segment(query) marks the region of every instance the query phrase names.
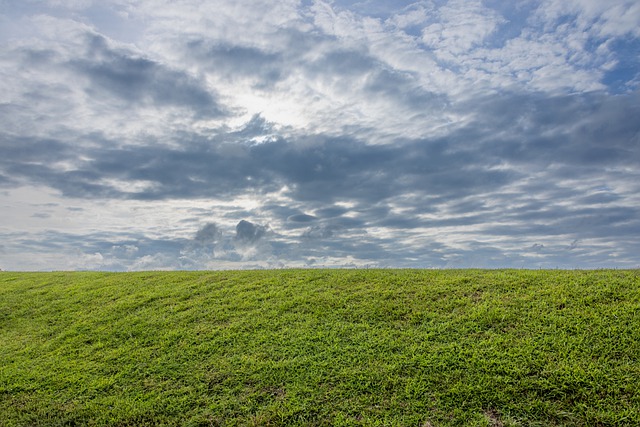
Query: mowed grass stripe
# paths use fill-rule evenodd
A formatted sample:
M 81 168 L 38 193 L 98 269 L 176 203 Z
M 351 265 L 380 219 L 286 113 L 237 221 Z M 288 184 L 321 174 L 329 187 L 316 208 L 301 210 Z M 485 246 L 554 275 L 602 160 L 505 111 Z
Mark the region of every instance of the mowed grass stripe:
M 257 271 L 102 273 L 0 273 L 0 426 L 82 425 L 153 426 L 159 425 L 224 426 L 266 425 L 369 426 L 640 426 L 640 272 L 636 270 L 561 271 L 499 270 L 273 270 Z

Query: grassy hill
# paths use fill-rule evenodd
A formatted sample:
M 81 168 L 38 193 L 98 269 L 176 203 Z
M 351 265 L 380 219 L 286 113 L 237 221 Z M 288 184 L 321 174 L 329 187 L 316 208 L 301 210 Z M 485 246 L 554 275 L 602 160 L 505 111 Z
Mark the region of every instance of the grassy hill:
M 97 273 L 0 273 L 0 426 L 114 425 L 119 426 L 185 425 L 190 426 L 434 426 L 640 426 L 640 271 L 400 270 L 284 270 L 280 271 Z

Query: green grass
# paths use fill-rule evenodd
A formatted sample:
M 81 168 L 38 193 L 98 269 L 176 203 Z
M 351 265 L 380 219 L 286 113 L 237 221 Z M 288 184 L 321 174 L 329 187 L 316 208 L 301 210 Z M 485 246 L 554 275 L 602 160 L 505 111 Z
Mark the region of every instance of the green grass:
M 280 271 L 97 273 L 0 273 L 0 426 L 70 426 L 74 425 L 155 426 L 281 426 L 640 426 L 640 271 L 402 270 L 284 270 Z

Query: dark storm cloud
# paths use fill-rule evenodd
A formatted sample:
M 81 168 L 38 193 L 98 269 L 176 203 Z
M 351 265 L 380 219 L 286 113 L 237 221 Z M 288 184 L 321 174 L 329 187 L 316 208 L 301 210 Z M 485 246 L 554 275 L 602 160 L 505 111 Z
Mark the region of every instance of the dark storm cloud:
M 210 89 L 205 87 L 203 82 L 199 81 L 182 71 L 171 69 L 157 62 L 121 49 L 114 49 L 108 46 L 107 42 L 102 36 L 88 35 L 89 39 L 86 56 L 70 60 L 70 68 L 80 75 L 88 78 L 90 82 L 87 91 L 92 96 L 98 97 L 108 95 L 116 97 L 129 104 L 145 104 L 157 106 L 171 105 L 191 109 L 201 116 L 210 117 L 220 116 L 226 114 L 224 108 L 220 105 Z

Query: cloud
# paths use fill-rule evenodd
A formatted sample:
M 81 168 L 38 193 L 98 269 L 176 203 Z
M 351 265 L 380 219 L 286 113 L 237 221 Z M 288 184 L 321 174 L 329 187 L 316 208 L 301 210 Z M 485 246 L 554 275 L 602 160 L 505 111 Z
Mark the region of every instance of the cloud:
M 437 23 L 430 24 L 423 29 L 422 36 L 422 41 L 445 60 L 451 59 L 451 55 L 455 56 L 468 51 L 473 47 L 482 45 L 487 38 L 497 29 L 498 25 L 506 23 L 500 14 L 493 10 L 484 7 L 481 1 L 456 1 L 449 2 L 437 9 L 436 16 Z
M 325 239 L 333 237 L 335 232 L 340 229 L 339 227 L 328 225 L 321 225 L 309 227 L 303 232 L 302 237 L 305 239 L 312 239 L 310 240 L 319 239 Z
M 546 23 L 553 24 L 565 17 L 573 17 L 575 24 L 579 29 L 584 30 L 601 37 L 632 35 L 636 37 L 640 36 L 640 30 L 636 24 L 640 18 L 640 6 L 634 0 L 617 0 L 607 4 L 592 0 L 572 0 L 568 1 L 544 0 L 538 10 L 537 17 Z
M 306 214 L 298 214 L 288 217 L 288 221 L 296 222 L 301 223 L 306 223 L 316 221 L 317 219 L 315 216 Z
M 201 116 L 218 116 L 226 114 L 216 100 L 212 90 L 183 71 L 172 70 L 152 60 L 125 51 L 109 48 L 106 38 L 96 35 L 91 35 L 87 44 L 88 51 L 86 57 L 72 60 L 70 66 L 78 75 L 88 78 L 87 93 L 92 98 L 113 96 L 126 103 L 125 105 L 134 104 L 151 105 L 157 107 L 167 105 L 191 109 Z
M 212 44 L 211 41 L 201 39 L 187 41 L 187 56 L 192 60 L 195 58 L 198 62 L 199 66 L 231 82 L 235 82 L 240 78 L 255 79 L 250 84 L 256 89 L 268 89 L 286 77 L 286 66 L 281 52 L 272 53 L 253 46 L 241 46 L 230 44 Z
M 221 233 L 216 224 L 212 223 L 207 223 L 201 228 L 197 231 L 194 240 L 198 243 L 203 245 L 210 244 L 214 244 L 218 242 L 221 237 Z
M 7 5 L 0 17 L 0 203 L 4 221 L 0 229 L 8 268 L 42 269 L 239 268 L 243 267 L 368 265 L 409 267 L 512 266 L 635 266 L 638 249 L 640 108 L 638 63 L 634 55 L 640 45 L 635 1 L 619 0 L 607 5 L 589 0 L 526 2 L 349 2 L 247 1 L 189 2 L 140 2 Z M 34 199 L 51 204 L 32 207 Z
M 235 240 L 241 244 L 245 245 L 249 245 L 257 243 L 261 239 L 265 236 L 269 228 L 263 225 L 255 224 L 245 220 L 241 220 L 236 226 L 236 231 Z

